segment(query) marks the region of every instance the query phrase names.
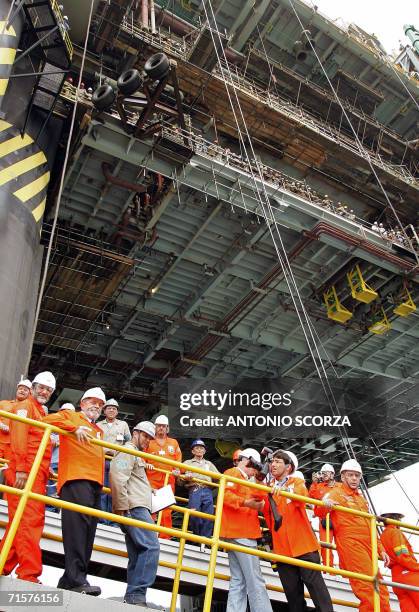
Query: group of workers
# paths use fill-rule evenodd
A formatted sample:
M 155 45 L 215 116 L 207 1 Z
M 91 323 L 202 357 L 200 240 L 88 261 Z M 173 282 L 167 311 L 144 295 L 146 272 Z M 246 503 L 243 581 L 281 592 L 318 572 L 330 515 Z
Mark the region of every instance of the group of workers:
M 66 567 L 57 587 L 97 596 L 101 588 L 88 584 L 87 575 L 100 509 L 124 517 L 120 526 L 125 536 L 128 559 L 125 603 L 147 606 L 146 594 L 156 577 L 160 549 L 156 517 L 151 514 L 153 491 L 169 484 L 174 492 L 177 479 L 182 479 L 189 491 L 189 508 L 210 514 L 214 513 L 212 474 L 218 473 L 217 467 L 205 459 L 206 445 L 201 438 L 191 444 L 192 457 L 175 468 L 161 461 L 163 457 L 182 463 L 182 455 L 178 442 L 169 436 L 169 420 L 162 414 L 153 422 L 141 421 L 130 432 L 126 423 L 117 419 L 118 403 L 113 399 L 107 401 L 101 388 L 90 388 L 81 396 L 79 412 L 72 404 L 64 404 L 57 412 L 48 414 L 47 404 L 55 389 L 55 378 L 51 372 L 41 372 L 32 380 L 20 380 L 14 399 L 0 402 L 0 410 L 55 426 L 65 433 L 46 445 L 32 488 L 33 492 L 45 495 L 51 471 L 51 454 L 53 446 L 59 449 L 57 493 L 62 505 L 62 533 Z M 323 501 L 322 505 L 315 506 L 315 514 L 320 520 L 320 542 L 335 542 L 341 568 L 356 573 L 372 575 L 372 549 L 370 521 L 365 517 L 337 510 L 339 506 L 369 513 L 368 503 L 360 491 L 362 468 L 355 459 L 345 461 L 340 470 L 341 482 L 335 481 L 334 467 L 326 463 L 316 475 L 308 492 L 296 457 L 291 451 L 276 450 L 271 458 L 267 480 L 271 493 L 249 486 L 258 474 L 261 458 L 257 450 L 248 448 L 235 452 L 233 466 L 224 473 L 234 479 L 226 482 L 220 536 L 223 541 L 242 547 L 239 551 L 227 548 L 230 572 L 227 612 L 244 612 L 248 602 L 252 612 L 269 612 L 272 608 L 257 556 L 245 551 L 257 548 L 261 533 L 260 518 L 262 514 L 272 537 L 272 552 L 298 561 L 298 565 L 280 560 L 276 565 L 291 612 L 306 610 L 304 585 L 318 611 L 332 612 L 333 605 L 321 571 L 314 569 L 322 558 L 323 565 L 333 565 L 333 556 L 327 557 L 326 548 L 321 549 L 307 514 L 305 501 L 285 496 L 290 493 Z M 12 544 L 7 539 L 21 496 L 6 492 L 9 520 L 0 548 L 10 545 L 3 571 L 6 576 L 15 570 L 18 578 L 37 583 L 42 572 L 41 540 L 45 517 L 45 503 L 28 498 Z M 24 489 L 44 434 L 43 428 L 0 416 L 0 450 L 5 461 L 4 482 L 10 487 Z M 392 512 L 380 515 L 385 527 L 378 543 L 378 555 L 391 570 L 394 582 L 419 588 L 419 566 L 410 544 L 398 526 L 388 520 L 401 520 L 403 514 Z M 363 612 L 373 612 L 374 588 L 379 589 L 380 611 L 389 612 L 389 595 L 378 574 L 374 583 L 351 577 L 349 581 Z M 402 612 L 419 610 L 419 591 L 394 587 Z M 196 535 L 211 537 L 213 521 L 192 516 L 189 527 Z M 161 512 L 161 528 L 172 528 L 171 511 L 167 508 Z M 95 439 L 124 448 L 105 449 L 102 445 L 91 443 Z M 138 528 L 130 519 L 151 524 L 153 529 Z M 110 486 L 111 496 L 102 491 L 105 482 Z M 151 454 L 145 461 L 136 451 Z M 82 513 L 70 503 L 84 506 Z M 196 473 L 192 467 L 204 470 L 206 474 Z M 159 537 L 171 537 L 167 529 Z M 105 419 L 98 420 L 103 409 Z

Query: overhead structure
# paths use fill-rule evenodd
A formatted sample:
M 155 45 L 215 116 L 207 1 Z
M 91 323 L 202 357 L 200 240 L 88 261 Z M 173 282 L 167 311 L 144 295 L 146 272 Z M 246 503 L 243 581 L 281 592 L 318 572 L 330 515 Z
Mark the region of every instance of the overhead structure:
M 413 309 L 419 298 L 418 250 L 414 230 L 417 219 L 419 150 L 416 141 L 418 82 L 414 74 L 394 65 L 376 38 L 354 24 L 344 29 L 302 0 L 242 4 L 227 2 L 207 22 L 202 2 L 94 2 L 85 58 L 81 57 L 88 16 L 85 0 L 62 0 L 70 19 L 66 21 L 56 2 L 43 0 L 25 5 L 12 24 L 18 34 L 21 18 L 26 34 L 14 42 L 17 64 L 3 68 L 4 79 L 11 77 L 1 106 L 9 127 L 0 133 L 0 172 L 4 172 L 4 205 L 27 216 L 29 229 L 20 228 L 20 240 L 2 241 L 17 288 L 32 279 L 35 285 L 6 312 L 9 321 L 30 319 L 37 290 L 37 249 L 20 244 L 28 236 L 52 248 L 29 372 L 47 369 L 58 374 L 58 397 L 75 402 L 87 385 L 104 387 L 108 396 L 124 397 L 120 411 L 133 423 L 160 412 L 167 401 L 167 379 L 188 378 L 192 385 L 225 376 L 236 381 L 292 377 L 299 381 L 325 371 L 328 376 L 372 378 L 392 384 L 391 398 L 414 389 L 419 373 L 418 330 Z M 61 169 L 76 99 L 74 131 L 56 228 L 51 236 Z M 386 454 L 393 469 L 410 462 L 416 443 L 403 441 L 403 456 L 395 453 L 401 441 L 386 439 Z M 371 445 L 365 451 L 368 475 L 377 480 L 389 470 Z M 341 440 L 322 441 L 323 460 L 342 459 L 346 452 Z M 303 466 L 315 460 L 317 450 L 312 440 L 300 443 Z M 20 277 L 18 244 L 36 270 Z M 46 92 L 46 71 L 57 72 L 55 86 Z M 14 90 L 26 104 L 6 105 Z M 410 294 L 394 298 L 404 281 Z M 207 451 L 221 463 L 212 440 Z M 26 304 L 27 315 L 19 312 L 19 300 Z M 18 69 L 32 77 L 14 77 Z M 408 417 L 400 404 L 400 420 Z M 70 37 L 77 45 L 72 57 Z M 24 141 L 18 140 L 26 122 Z

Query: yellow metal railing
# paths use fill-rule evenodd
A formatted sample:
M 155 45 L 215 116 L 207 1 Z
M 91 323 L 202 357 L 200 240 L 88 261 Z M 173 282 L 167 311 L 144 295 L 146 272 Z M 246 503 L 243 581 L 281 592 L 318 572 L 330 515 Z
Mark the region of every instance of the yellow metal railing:
M 166 534 L 179 539 L 179 551 L 176 565 L 165 562 L 166 566 L 173 565 L 175 573 L 170 611 L 175 612 L 177 594 L 182 571 L 205 575 L 205 571 L 183 566 L 183 557 L 186 540 L 211 546 L 203 612 L 210 612 L 214 579 L 222 576 L 215 572 L 218 548 L 254 555 L 265 560 L 280 562 L 317 571 L 325 571 L 332 575 L 340 575 L 347 578 L 353 578 L 371 583 L 373 587 L 374 612 L 380 612 L 379 592 L 377 588 L 378 562 L 377 519 L 374 515 L 364 512 L 335 505 L 333 510 L 363 517 L 370 521 L 370 529 L 372 549 L 372 570 L 370 575 L 319 564 L 247 547 L 220 540 L 220 534 L 224 495 L 227 482 L 231 482 L 244 485 L 243 480 L 229 475 L 210 472 L 163 457 L 158 458 L 160 463 L 185 471 L 208 476 L 218 481 L 218 495 L 214 515 L 204 513 L 177 505 L 170 507 L 184 514 L 181 529 L 167 528 L 157 524 L 151 524 L 127 517 L 110 513 L 32 492 L 32 488 L 52 431 L 65 435 L 73 435 L 54 426 L 6 412 L 0 410 L 0 416 L 44 429 L 44 433 L 26 482 L 24 489 L 18 489 L 5 485 L 0 485 L 0 491 L 20 496 L 19 504 L 0 553 L 0 574 L 1 574 L 9 552 L 28 499 L 32 499 L 64 509 L 75 511 L 120 523 Z M 214 521 L 213 537 L 209 538 L 196 535 L 187 531 L 190 515 Z M 152 455 L 92 438 L 90 443 L 140 457 L 147 460 L 156 458 Z M 322 501 L 280 490 L 280 496 L 314 505 L 325 506 Z M 271 487 L 246 481 L 245 486 L 264 492 L 271 492 Z M 387 523 L 404 527 L 418 534 L 419 527 L 392 520 L 386 520 Z M 357 607 L 349 602 L 338 602 L 351 607 Z M 281 590 L 278 586 L 273 589 Z
M 65 21 L 61 10 L 58 4 L 57 0 L 50 0 L 51 8 L 55 15 L 56 20 L 59 27 L 60 32 L 66 47 L 69 59 L 72 60 L 73 50 L 73 46 L 68 33 L 67 28 L 68 27 Z

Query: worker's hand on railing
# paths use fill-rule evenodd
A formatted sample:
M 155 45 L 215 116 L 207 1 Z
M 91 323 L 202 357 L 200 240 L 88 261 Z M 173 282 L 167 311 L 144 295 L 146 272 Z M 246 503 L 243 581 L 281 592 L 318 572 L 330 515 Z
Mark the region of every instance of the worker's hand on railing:
M 77 440 L 82 443 L 89 442 L 92 437 L 87 426 L 79 426 L 74 433 L 75 433 Z
M 183 478 L 187 480 L 191 480 L 194 476 L 195 475 L 191 472 L 186 472 L 182 475 L 183 477 Z
M 0 423 L 0 430 L 7 433 L 9 432 L 9 426 L 1 422 Z
M 384 563 L 385 567 L 389 567 L 391 561 L 389 555 L 384 551 L 383 551 L 380 556 L 381 559 Z
M 173 469 L 172 471 L 172 475 L 176 477 L 180 476 L 181 474 L 181 473 L 180 469 Z
M 242 506 L 247 507 L 258 511 L 259 512 L 263 510 L 265 504 L 265 500 L 259 500 L 250 498 L 245 500 L 244 501 Z
M 14 487 L 18 489 L 24 489 L 25 486 L 28 478 L 28 474 L 27 472 L 17 471 L 15 480 Z
M 332 499 L 323 498 L 322 502 L 323 501 L 325 505 L 325 506 L 328 510 L 332 510 L 335 505 L 337 505 L 335 501 L 331 500 Z
M 146 463 L 145 466 L 146 469 L 151 471 L 154 470 L 154 465 L 150 463 Z

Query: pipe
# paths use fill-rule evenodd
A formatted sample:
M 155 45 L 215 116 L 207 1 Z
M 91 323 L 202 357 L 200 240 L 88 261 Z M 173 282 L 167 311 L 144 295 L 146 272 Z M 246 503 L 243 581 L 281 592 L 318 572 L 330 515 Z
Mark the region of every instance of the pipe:
M 408 37 L 412 44 L 413 49 L 415 50 L 418 55 L 419 53 L 419 32 L 412 24 L 410 25 L 405 25 L 404 28 L 404 32 L 407 37 Z
M 352 246 L 360 247 L 361 249 L 389 262 L 401 269 L 403 271 L 411 272 L 416 268 L 416 264 L 407 261 L 375 245 L 364 239 L 353 237 L 342 230 L 329 225 L 323 222 L 321 222 L 316 225 L 314 229 L 306 233 L 306 235 L 316 239 L 323 233 L 336 238 Z
M 141 24 L 144 28 L 148 29 L 149 26 L 148 21 L 148 0 L 142 0 L 141 13 Z
M 106 180 L 112 184 L 125 189 L 138 193 L 145 193 L 147 188 L 143 185 L 135 184 L 115 176 L 111 174 L 111 169 L 110 165 L 103 161 L 101 168 L 104 176 Z
M 156 184 L 156 190 L 154 194 L 151 199 L 151 205 L 153 206 L 159 198 L 163 189 L 164 185 L 164 181 L 162 175 L 158 173 L 155 174 L 155 175 L 157 179 Z
M 154 0 L 149 0 L 150 2 L 150 14 L 151 30 L 152 34 L 155 34 L 156 32 L 156 28 L 155 11 L 155 7 Z

